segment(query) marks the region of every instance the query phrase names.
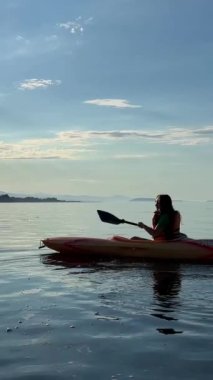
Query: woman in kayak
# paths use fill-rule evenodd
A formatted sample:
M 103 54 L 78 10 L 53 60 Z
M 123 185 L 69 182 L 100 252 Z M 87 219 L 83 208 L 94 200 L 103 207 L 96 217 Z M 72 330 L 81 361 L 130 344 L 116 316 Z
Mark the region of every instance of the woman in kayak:
M 156 210 L 154 214 L 152 219 L 152 223 L 153 227 L 149 227 L 142 222 L 138 222 L 138 226 L 143 229 L 152 236 L 154 240 L 171 240 L 180 238 L 181 234 L 180 232 L 180 228 L 181 216 L 179 212 L 173 208 L 172 201 L 170 196 L 166 194 L 162 194 L 157 196 L 155 206 L 156 204 Z

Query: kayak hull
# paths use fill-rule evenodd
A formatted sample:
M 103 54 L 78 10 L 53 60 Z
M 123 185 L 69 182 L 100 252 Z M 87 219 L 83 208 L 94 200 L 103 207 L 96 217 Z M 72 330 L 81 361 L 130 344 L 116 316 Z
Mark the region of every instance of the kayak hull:
M 178 241 L 155 241 L 143 239 L 139 240 L 134 240 L 125 238 L 118 236 L 114 236 L 113 238 L 107 239 L 83 237 L 56 237 L 44 239 L 42 241 L 43 246 L 47 247 L 56 252 L 69 255 L 70 257 L 75 258 L 83 257 L 88 259 L 90 258 L 103 259 L 101 258 L 134 259 L 157 260 L 182 261 L 188 261 L 209 263 L 209 262 L 213 263 L 213 239 L 204 240 L 200 239 L 198 240 L 186 238 Z

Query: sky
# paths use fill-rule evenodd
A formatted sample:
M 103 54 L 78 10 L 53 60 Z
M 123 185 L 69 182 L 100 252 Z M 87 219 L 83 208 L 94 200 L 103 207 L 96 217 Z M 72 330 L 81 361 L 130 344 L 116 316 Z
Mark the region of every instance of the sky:
M 42 192 L 50 194 L 90 195 L 109 196 L 118 194 L 133 197 L 154 197 L 160 193 L 169 193 L 174 199 L 195 200 L 213 200 L 213 25 L 212 20 L 213 0 L 24 0 L 0 0 L 0 186 L 0 191 L 32 194 Z

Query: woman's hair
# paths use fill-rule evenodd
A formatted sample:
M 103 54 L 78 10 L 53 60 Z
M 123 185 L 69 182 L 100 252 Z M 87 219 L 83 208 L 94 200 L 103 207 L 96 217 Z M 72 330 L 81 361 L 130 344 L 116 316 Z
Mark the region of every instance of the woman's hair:
M 173 207 L 172 200 L 170 196 L 166 194 L 161 194 L 157 196 L 157 200 L 159 204 L 159 208 L 162 214 L 163 213 L 173 213 L 175 211 Z
M 156 203 L 157 209 L 154 213 L 152 220 L 153 228 L 155 228 L 158 223 L 159 220 L 161 215 L 165 213 L 169 216 L 172 225 L 176 213 L 180 213 L 179 212 L 175 210 L 173 206 L 171 197 L 169 195 L 165 194 L 159 194 L 156 198 Z

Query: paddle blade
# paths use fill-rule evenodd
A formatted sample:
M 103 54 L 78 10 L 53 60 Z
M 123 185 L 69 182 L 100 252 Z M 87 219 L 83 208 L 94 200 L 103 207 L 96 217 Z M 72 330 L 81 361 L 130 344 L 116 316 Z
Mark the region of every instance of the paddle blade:
M 100 210 L 97 210 L 97 212 L 101 220 L 102 221 L 108 223 L 117 225 L 124 222 L 124 221 L 118 218 L 112 214 L 108 212 Z

